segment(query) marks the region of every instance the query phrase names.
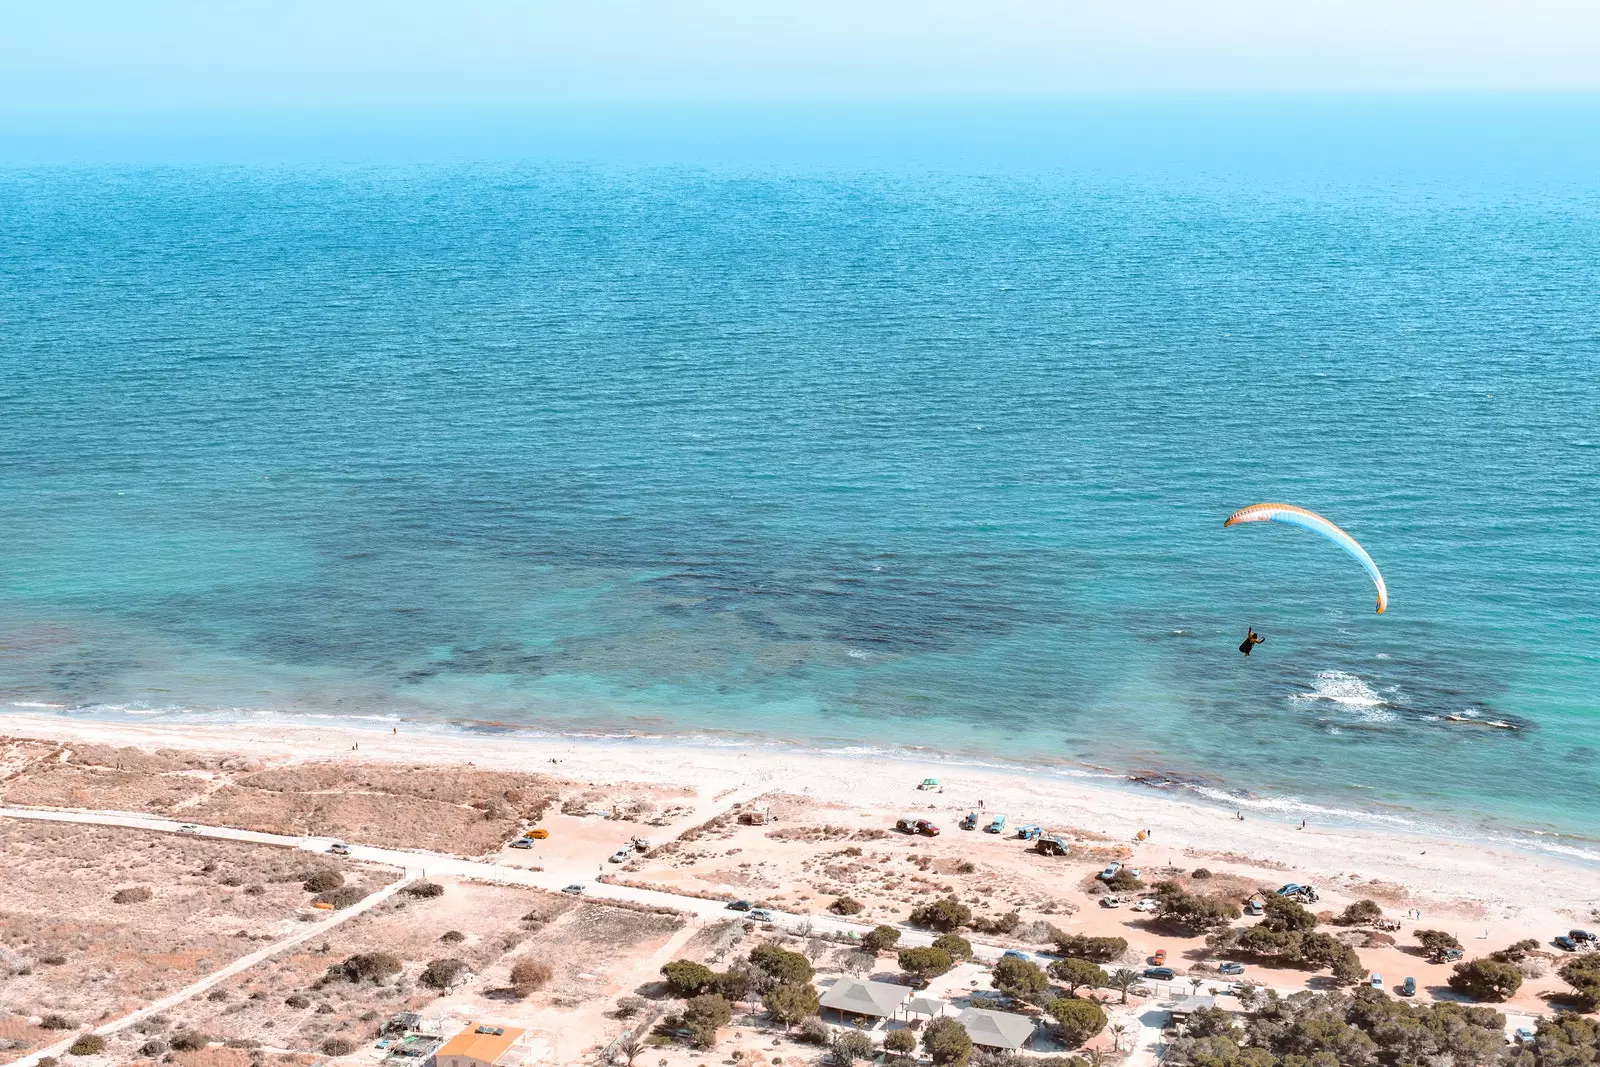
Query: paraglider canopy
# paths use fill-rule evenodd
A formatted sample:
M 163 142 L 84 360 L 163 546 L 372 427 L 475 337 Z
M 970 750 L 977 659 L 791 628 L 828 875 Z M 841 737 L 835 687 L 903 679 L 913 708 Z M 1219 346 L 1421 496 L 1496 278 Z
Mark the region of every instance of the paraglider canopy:
M 1297 506 L 1279 503 L 1260 503 L 1238 510 L 1224 522 L 1225 527 L 1243 523 L 1264 522 L 1282 522 L 1308 529 L 1334 542 L 1360 563 L 1375 583 L 1377 595 L 1376 612 L 1380 614 L 1386 610 L 1388 602 L 1386 584 L 1374 561 L 1361 545 L 1345 531 L 1321 515 Z

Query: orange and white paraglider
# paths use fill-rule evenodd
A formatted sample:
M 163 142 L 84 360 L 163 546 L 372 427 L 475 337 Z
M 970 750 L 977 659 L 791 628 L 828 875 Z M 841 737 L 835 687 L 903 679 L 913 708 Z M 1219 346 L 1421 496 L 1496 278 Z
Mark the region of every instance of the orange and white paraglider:
M 1280 522 L 1298 526 L 1319 534 L 1338 545 L 1361 564 L 1375 584 L 1377 597 L 1376 613 L 1383 613 L 1389 604 L 1385 581 L 1373 559 L 1357 541 L 1342 529 L 1324 517 L 1312 511 L 1292 505 L 1279 503 L 1260 503 L 1238 510 L 1225 521 L 1225 527 L 1246 523 L 1263 522 Z

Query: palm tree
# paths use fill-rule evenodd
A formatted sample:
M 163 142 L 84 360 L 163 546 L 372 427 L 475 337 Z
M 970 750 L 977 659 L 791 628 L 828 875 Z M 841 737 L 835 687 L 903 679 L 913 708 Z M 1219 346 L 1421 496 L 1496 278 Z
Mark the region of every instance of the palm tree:
M 1199 988 L 1203 985 L 1205 980 L 1203 978 L 1196 976 L 1191 976 L 1189 979 L 1192 989 L 1193 994 L 1198 995 Z
M 1127 1024 L 1121 1023 L 1116 1023 L 1108 1027 L 1114 1036 L 1114 1050 L 1120 1052 L 1121 1050 L 1121 1038 L 1128 1028 Z
M 1139 979 L 1137 972 L 1127 968 L 1119 968 L 1111 974 L 1108 984 L 1111 988 L 1121 990 L 1121 1004 L 1127 1004 L 1129 990 Z
M 617 1048 L 625 1058 L 628 1067 L 632 1067 L 634 1060 L 646 1050 L 648 1046 L 636 1036 L 631 1036 Z

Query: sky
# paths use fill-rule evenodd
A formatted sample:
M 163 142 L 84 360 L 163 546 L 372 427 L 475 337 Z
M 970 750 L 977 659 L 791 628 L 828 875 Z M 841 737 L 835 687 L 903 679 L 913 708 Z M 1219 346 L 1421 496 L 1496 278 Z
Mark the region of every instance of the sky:
M 534 0 L 236 0 L 0 0 L 0 114 L 18 116 L 261 109 L 498 107 L 583 102 L 902 100 L 1105 93 L 1560 91 L 1600 89 L 1600 4 L 1592 0 L 854 0 L 581 0 L 564 4 Z

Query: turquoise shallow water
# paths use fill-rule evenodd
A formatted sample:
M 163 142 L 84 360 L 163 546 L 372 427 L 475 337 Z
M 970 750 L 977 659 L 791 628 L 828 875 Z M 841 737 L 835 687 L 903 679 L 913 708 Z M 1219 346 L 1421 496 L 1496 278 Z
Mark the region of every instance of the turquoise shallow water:
M 94 715 L 220 716 L 311 712 L 505 723 L 546 729 L 799 740 L 823 747 L 908 747 L 1168 775 L 1214 792 L 1439 823 L 1593 836 L 1600 798 L 1600 171 L 1542 173 L 1538 154 L 1572 134 L 1540 128 L 1514 158 L 1476 159 L 1467 133 L 1435 166 L 1253 167 L 1231 157 L 1094 166 L 580 163 L 538 159 L 489 165 L 22 167 L 0 172 L 0 701 Z M 1290 527 L 1221 529 L 1234 508 L 1274 498 L 1321 510 L 1363 540 L 1387 575 L 1393 606 L 1377 618 L 1367 577 L 1334 548 Z M 1234 649 L 1249 624 L 1268 640 L 1248 661 Z M 1450 723 L 1448 714 L 1511 721 L 1516 731 Z

